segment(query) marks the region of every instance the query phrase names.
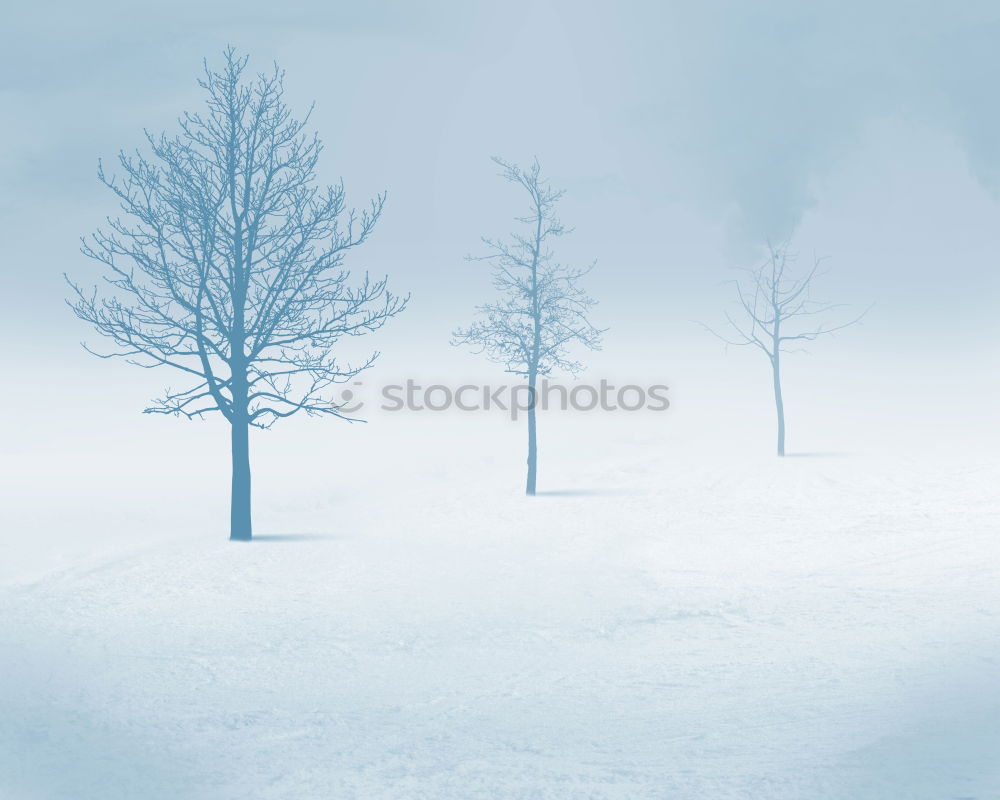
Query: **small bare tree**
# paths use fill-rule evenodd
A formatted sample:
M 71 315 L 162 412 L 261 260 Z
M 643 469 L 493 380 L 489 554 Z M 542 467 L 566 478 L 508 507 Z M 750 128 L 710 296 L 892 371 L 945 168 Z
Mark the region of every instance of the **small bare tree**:
M 379 195 L 363 213 L 346 212 L 343 185 L 316 186 L 316 166 L 323 147 L 316 136 L 304 133 L 308 118 L 295 120 L 283 100 L 283 73 L 277 69 L 244 82 L 247 60 L 228 48 L 222 71 L 206 69 L 199 83 L 208 97 L 205 112 L 182 114 L 176 136 L 146 134 L 151 155 L 120 153 L 120 177 L 99 170 L 99 178 L 118 198 L 124 217 L 108 218 L 108 228 L 84 240 L 82 253 L 105 266 L 105 292 L 89 291 L 70 281 L 76 295 L 70 303 L 76 315 L 113 342 L 115 348 L 99 357 L 121 357 L 141 367 L 172 367 L 190 381 L 183 389 L 169 389 L 144 411 L 192 418 L 219 411 L 230 424 L 232 456 L 231 540 L 252 539 L 249 427 L 262 428 L 298 412 L 347 418 L 330 394 L 333 384 L 347 381 L 372 364 L 378 353 L 355 365 L 339 363 L 332 351 L 337 340 L 376 330 L 405 307 L 406 300 L 389 293 L 383 280 L 363 279 L 353 287 L 342 264 L 346 253 L 366 240 L 383 211 L 384 195 Z
M 722 335 L 707 326 L 703 327 L 729 345 L 756 347 L 766 355 L 771 365 L 777 420 L 777 455 L 785 456 L 785 419 L 781 380 L 781 354 L 790 352 L 789 343 L 811 341 L 859 322 L 869 309 L 846 323 L 830 325 L 819 322 L 813 325 L 803 323 L 804 319 L 814 319 L 843 305 L 815 301 L 810 295 L 813 280 L 821 274 L 824 260 L 816 257 L 810 270 L 796 277 L 791 271 L 796 261 L 787 244 L 768 246 L 768 259 L 760 266 L 746 270 L 747 279 L 733 281 L 740 308 L 738 321 L 727 311 L 725 315 L 732 335 Z
M 594 267 L 570 268 L 554 260 L 550 241 L 569 232 L 555 215 L 555 206 L 564 193 L 543 181 L 537 158 L 527 170 L 498 158 L 492 159 L 501 169 L 500 176 L 520 187 L 529 195 L 529 214 L 514 219 L 525 226 L 524 232 L 514 234 L 506 241 L 484 238 L 489 254 L 468 260 L 491 262 L 494 266 L 493 281 L 502 298 L 478 308 L 481 318 L 453 335 L 453 345 L 470 344 L 491 360 L 505 365 L 507 371 L 525 379 L 528 387 L 528 445 L 526 495 L 536 494 L 537 460 L 536 388 L 538 379 L 561 369 L 575 375 L 583 368 L 581 363 L 569 357 L 569 349 L 575 342 L 591 349 L 599 349 L 601 332 L 587 320 L 587 312 L 596 304 L 577 283 Z

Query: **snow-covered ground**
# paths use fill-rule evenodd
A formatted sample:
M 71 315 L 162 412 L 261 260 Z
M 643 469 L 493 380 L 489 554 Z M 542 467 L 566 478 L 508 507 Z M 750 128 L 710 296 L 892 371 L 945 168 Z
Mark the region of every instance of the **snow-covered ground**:
M 309 422 L 257 438 L 255 445 L 256 543 L 227 543 L 225 438 L 222 427 L 142 420 L 152 435 L 182 437 L 157 460 L 142 439 L 108 442 L 99 472 L 86 468 L 92 453 L 51 451 L 4 462 L 4 554 L 0 574 L 0 795 L 4 800 L 158 798 L 576 798 L 932 800 L 1000 798 L 1000 577 L 997 461 L 986 444 L 938 449 L 915 442 L 773 458 L 769 436 L 706 445 L 701 434 L 645 418 L 543 420 L 539 497 L 521 497 L 523 431 L 503 421 L 446 415 L 376 419 L 368 427 Z

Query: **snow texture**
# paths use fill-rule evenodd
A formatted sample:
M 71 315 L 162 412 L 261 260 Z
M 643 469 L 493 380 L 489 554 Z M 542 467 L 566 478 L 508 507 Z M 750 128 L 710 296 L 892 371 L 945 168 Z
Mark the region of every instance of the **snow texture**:
M 5 538 L 0 605 L 0 795 L 7 800 L 303 798 L 575 798 L 937 800 L 1000 798 L 1000 686 L 997 460 L 974 451 L 948 460 L 915 448 L 775 457 L 740 443 L 716 447 L 632 421 L 597 426 L 580 416 L 542 428 L 539 497 L 521 497 L 522 429 L 455 418 L 394 420 L 337 429 L 327 444 L 304 432 L 301 453 L 282 461 L 265 450 L 284 446 L 276 433 L 256 440 L 257 541 L 249 545 L 226 542 L 224 432 L 214 461 L 184 454 L 149 469 L 126 454 L 88 472 L 82 453 L 6 464 L 5 516 L 27 536 Z M 60 504 L 31 491 L 42 474 L 68 491 Z M 362 443 L 376 455 L 346 464 Z

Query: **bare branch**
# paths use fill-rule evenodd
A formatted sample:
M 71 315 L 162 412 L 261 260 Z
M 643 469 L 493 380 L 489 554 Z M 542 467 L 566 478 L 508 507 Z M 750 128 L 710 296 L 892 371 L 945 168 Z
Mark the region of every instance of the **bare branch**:
M 466 328 L 454 331 L 452 344 L 467 346 L 504 366 L 507 371 L 527 378 L 532 386 L 535 377 L 563 370 L 575 375 L 583 366 L 568 356 L 573 344 L 599 350 L 602 331 L 588 321 L 587 312 L 596 304 L 576 282 L 593 268 L 593 264 L 581 269 L 568 267 L 555 261 L 550 246 L 551 240 L 569 232 L 555 214 L 555 207 L 564 192 L 554 189 L 542 179 L 537 159 L 526 169 L 494 156 L 493 160 L 501 169 L 500 176 L 523 189 L 529 195 L 529 213 L 514 219 L 525 227 L 523 232 L 515 232 L 505 240 L 482 238 L 489 251 L 486 255 L 466 258 L 472 261 L 489 261 L 493 266 L 493 283 L 500 296 L 498 301 L 478 307 L 480 318 Z
M 343 186 L 317 187 L 316 170 L 323 144 L 304 130 L 310 115 L 295 120 L 283 98 L 283 73 L 276 67 L 251 79 L 246 72 L 248 60 L 230 48 L 219 71 L 206 66 L 199 83 L 205 94 L 206 109 L 181 115 L 175 135 L 145 133 L 147 152 L 119 153 L 115 175 L 99 163 L 98 178 L 118 200 L 121 214 L 82 242 L 81 251 L 103 267 L 103 289 L 85 289 L 70 280 L 73 312 L 111 342 L 110 352 L 89 351 L 103 358 L 119 357 L 145 368 L 170 366 L 195 380 L 190 388 L 166 392 L 145 411 L 192 417 L 219 411 L 231 420 L 261 425 L 300 411 L 340 416 L 337 404 L 325 393 L 332 385 L 372 365 L 376 353 L 356 367 L 340 366 L 331 355 L 339 340 L 375 331 L 406 307 L 408 298 L 390 293 L 385 279 L 353 282 L 343 263 L 349 251 L 367 241 L 382 214 L 386 195 L 380 194 L 362 211 L 347 210 Z

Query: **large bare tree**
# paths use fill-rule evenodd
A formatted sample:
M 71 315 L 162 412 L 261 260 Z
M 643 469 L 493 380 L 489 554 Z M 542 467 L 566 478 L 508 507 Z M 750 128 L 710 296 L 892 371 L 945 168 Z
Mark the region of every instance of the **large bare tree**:
M 777 455 L 785 456 L 785 417 L 781 378 L 782 354 L 795 349 L 794 343 L 808 342 L 855 324 L 866 314 L 868 309 L 846 322 L 837 324 L 827 323 L 818 318 L 843 305 L 817 301 L 810 296 L 814 279 L 823 273 L 824 258 L 814 258 L 812 266 L 800 275 L 794 274 L 795 257 L 786 243 L 776 246 L 768 245 L 768 256 L 760 266 L 746 270 L 746 278 L 733 281 L 740 311 L 735 319 L 727 310 L 726 314 L 730 335 L 719 334 L 708 326 L 704 327 L 729 345 L 755 347 L 765 354 L 771 366 L 777 422 Z
M 323 145 L 305 130 L 309 115 L 296 120 L 283 99 L 283 73 L 278 69 L 254 76 L 246 75 L 247 59 L 228 49 L 221 70 L 206 68 L 200 81 L 208 106 L 200 113 L 183 113 L 175 135 L 146 135 L 149 154 L 120 152 L 116 176 L 99 167 L 99 178 L 116 196 L 123 213 L 83 242 L 83 253 L 104 266 L 103 290 L 88 290 L 73 282 L 72 310 L 113 343 L 110 352 L 90 350 L 103 358 L 120 357 L 142 367 L 172 367 L 186 380 L 183 388 L 167 390 L 144 411 L 192 418 L 219 411 L 231 425 L 232 481 L 230 539 L 252 539 L 249 428 L 268 428 L 274 421 L 301 412 L 347 418 L 332 395 L 333 385 L 349 380 L 374 362 L 377 352 L 357 364 L 340 363 L 332 351 L 338 340 L 374 331 L 403 309 L 407 301 L 388 292 L 385 279 L 352 281 L 342 262 L 347 252 L 365 241 L 382 213 L 385 195 L 378 195 L 363 212 L 346 211 L 343 185 L 317 186 L 316 169 Z
M 504 364 L 508 372 L 525 378 L 528 388 L 528 443 L 526 495 L 536 494 L 537 466 L 537 434 L 536 407 L 538 378 L 561 369 L 575 375 L 583 365 L 569 356 L 573 343 L 599 350 L 602 332 L 589 323 L 587 313 L 596 304 L 577 282 L 594 267 L 572 268 L 555 261 L 551 247 L 552 241 L 568 232 L 555 214 L 555 207 L 564 192 L 552 188 L 541 176 L 541 167 L 536 159 L 528 170 L 494 157 L 503 178 L 524 190 L 529 198 L 527 215 L 514 218 L 525 227 L 505 240 L 483 238 L 489 254 L 469 260 L 490 261 L 494 266 L 493 283 L 501 295 L 498 300 L 478 307 L 480 318 L 468 327 L 455 332 L 452 343 L 471 345 L 495 362 Z

